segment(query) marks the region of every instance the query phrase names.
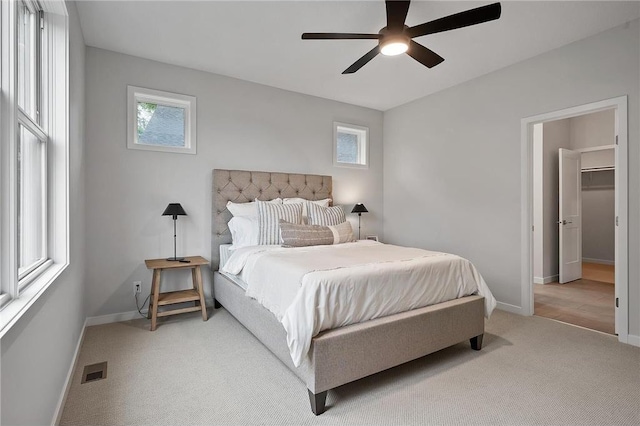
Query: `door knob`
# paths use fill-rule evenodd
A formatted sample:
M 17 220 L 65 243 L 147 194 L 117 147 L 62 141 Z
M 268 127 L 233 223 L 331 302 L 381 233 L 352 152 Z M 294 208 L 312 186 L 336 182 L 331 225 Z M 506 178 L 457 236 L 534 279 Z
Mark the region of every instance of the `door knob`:
M 564 225 L 573 223 L 571 222 L 573 221 L 561 220 L 563 221 L 558 221 L 557 224 L 562 224 Z

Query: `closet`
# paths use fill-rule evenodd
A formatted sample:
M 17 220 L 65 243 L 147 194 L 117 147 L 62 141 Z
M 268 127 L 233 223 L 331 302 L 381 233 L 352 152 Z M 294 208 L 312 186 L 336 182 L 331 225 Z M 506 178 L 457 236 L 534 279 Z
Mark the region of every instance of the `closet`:
M 615 146 L 603 146 L 599 147 L 588 148 L 581 150 L 582 174 L 582 207 L 583 261 L 613 265 L 615 257 Z

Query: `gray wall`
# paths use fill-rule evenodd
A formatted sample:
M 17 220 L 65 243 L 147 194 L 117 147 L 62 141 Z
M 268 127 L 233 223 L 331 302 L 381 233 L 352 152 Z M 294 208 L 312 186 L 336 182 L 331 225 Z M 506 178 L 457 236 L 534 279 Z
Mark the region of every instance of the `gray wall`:
M 70 18 L 70 178 L 70 266 L 1 340 L 1 424 L 6 425 L 38 425 L 51 424 L 67 376 L 86 316 L 84 306 L 84 263 L 85 259 L 84 220 L 84 184 L 85 180 L 84 157 L 84 99 L 85 47 L 74 3 L 68 3 Z
M 551 279 L 556 280 L 559 272 L 559 236 L 557 223 L 559 216 L 559 158 L 558 153 L 560 148 L 569 149 L 570 141 L 570 119 L 543 123 L 543 196 L 543 264 L 543 278 L 547 280 Z
M 615 109 L 607 110 L 570 118 L 571 131 L 570 140 L 570 146 L 574 149 L 586 148 L 610 145 L 615 144 Z
M 582 209 L 583 216 L 582 225 L 582 256 L 585 261 L 596 261 L 613 263 L 615 259 L 615 198 L 614 171 L 601 171 L 583 174 Z M 570 147 L 575 150 L 615 144 L 615 111 L 613 109 L 576 117 L 570 118 Z
M 384 225 L 386 241 L 459 253 L 475 263 L 500 302 L 521 306 L 521 189 L 520 123 L 522 118 L 627 94 L 629 98 L 629 286 L 629 333 L 640 335 L 640 277 L 638 266 L 640 257 L 639 206 L 640 182 L 639 111 L 638 102 L 640 73 L 639 24 L 637 20 L 630 24 L 607 31 L 388 111 L 384 118 Z M 407 200 L 411 200 L 411 208 L 407 208 Z
M 582 208 L 582 255 L 583 261 L 590 261 L 613 264 L 615 260 L 615 199 L 614 170 L 583 173 Z
M 87 162 L 90 166 L 87 175 L 87 303 L 89 317 L 135 310 L 131 281 L 142 280 L 144 293 L 148 294 L 152 274 L 144 266 L 144 259 L 170 256 L 173 250 L 173 233 L 171 217 L 162 217 L 161 213 L 169 202 L 181 202 L 189 216 L 178 218 L 178 254 L 210 256 L 211 238 L 211 169 L 218 168 L 328 174 L 334 176 L 334 203 L 345 205 L 348 213 L 355 202 L 363 202 L 370 212 L 362 217 L 363 235 L 382 235 L 382 112 L 295 93 L 222 76 L 151 61 L 95 48 L 87 48 Z M 197 155 L 173 154 L 126 149 L 126 102 L 127 84 L 197 96 Z M 333 120 L 370 127 L 370 166 L 368 170 L 334 167 L 332 159 Z M 188 285 L 189 275 L 178 273 L 168 275 L 162 290 Z M 210 273 L 205 275 L 206 293 L 210 297 Z M 353 224 L 357 225 L 357 216 L 348 214 Z

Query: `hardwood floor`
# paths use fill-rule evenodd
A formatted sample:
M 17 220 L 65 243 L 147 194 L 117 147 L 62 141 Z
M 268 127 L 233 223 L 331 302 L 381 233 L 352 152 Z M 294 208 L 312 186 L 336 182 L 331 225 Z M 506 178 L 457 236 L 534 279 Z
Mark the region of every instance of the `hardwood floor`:
M 607 265 L 591 263 L 583 263 L 582 272 L 583 270 L 582 278 L 584 279 L 602 282 L 612 284 L 614 284 L 615 269 L 613 265 Z
M 615 325 L 614 290 L 613 279 L 614 271 L 613 266 L 589 264 L 584 263 L 583 268 L 583 279 L 564 284 L 555 283 L 534 285 L 534 315 L 541 316 L 611 334 L 615 334 Z M 595 280 L 592 278 L 598 278 L 606 281 Z

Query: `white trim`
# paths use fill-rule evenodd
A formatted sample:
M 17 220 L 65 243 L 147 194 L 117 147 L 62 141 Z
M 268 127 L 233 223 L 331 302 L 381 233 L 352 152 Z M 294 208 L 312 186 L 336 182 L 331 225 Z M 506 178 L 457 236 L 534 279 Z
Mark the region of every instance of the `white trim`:
M 340 167 L 364 169 L 369 169 L 369 129 L 368 127 L 333 121 L 333 165 L 336 167 Z M 341 133 L 347 133 L 356 135 L 358 138 L 359 154 L 358 152 L 359 163 L 347 163 L 338 161 L 337 156 L 338 128 L 342 128 Z
M 49 138 L 47 177 L 48 215 L 47 229 L 49 234 L 47 251 L 51 260 L 50 266 L 19 293 L 17 246 L 16 168 L 17 164 L 16 143 L 6 141 L 16 141 L 17 117 L 18 108 L 15 102 L 16 62 L 7 59 L 7 50 L 11 57 L 15 57 L 16 38 L 11 35 L 15 30 L 15 2 L 2 2 L 2 19 L 5 24 L 8 19 L 10 25 L 2 25 L 2 88 L 6 96 L 2 96 L 3 114 L 0 125 L 0 169 L 2 178 L 0 184 L 1 211 L 0 216 L 2 237 L 0 251 L 0 280 L 6 293 L 13 298 L 5 303 L 0 312 L 0 338 L 9 330 L 56 280 L 69 264 L 69 169 L 69 141 L 68 119 L 69 113 L 68 90 L 69 85 L 68 64 L 68 18 L 66 14 L 45 14 L 45 41 L 49 54 L 43 60 L 46 75 L 44 89 L 49 93 L 41 111 Z M 58 1 L 61 10 L 67 11 L 64 1 Z
M 523 315 L 523 309 L 519 306 L 497 301 L 496 308 L 500 310 L 516 314 Z
M 191 154 L 197 154 L 196 122 L 197 110 L 197 97 L 127 85 L 127 148 L 131 149 L 140 150 L 174 153 Z M 180 108 L 184 109 L 184 146 L 164 146 L 152 144 L 146 144 L 138 142 L 137 119 L 137 105 L 139 101 L 154 103 L 160 105 Z
M 540 277 L 534 277 L 533 280 L 534 284 L 546 284 L 554 282 L 557 282 L 559 278 L 559 275 L 552 275 L 554 276 Z
M 0 97 L 1 108 L 3 113 L 0 117 L 0 171 L 1 175 L 0 184 L 0 237 L 0 281 L 1 291 L 13 298 L 18 297 L 18 263 L 17 222 L 17 186 L 13 177 L 17 175 L 17 144 L 12 141 L 17 141 L 17 95 L 16 91 L 17 83 L 17 38 L 16 34 L 17 16 L 16 8 L 18 3 L 13 1 L 7 2 L 0 2 L 2 24 L 0 28 L 1 32 L 2 54 L 0 61 L 2 82 L 0 86 L 3 93 Z M 2 316 L 0 312 L 0 335 L 3 328 Z
M 639 347 L 640 347 L 640 336 L 636 335 L 629 335 L 631 334 L 627 335 L 627 343 L 634 346 Z
M 63 264 L 55 264 L 50 267 L 24 290 L 20 297 L 14 299 L 7 303 L 0 312 L 0 340 L 9 330 L 27 311 L 38 299 L 55 281 L 66 268 L 68 263 Z
M 582 260 L 583 263 L 590 263 L 606 265 L 615 265 L 615 261 L 601 259 L 587 258 L 583 257 Z
M 603 146 L 590 147 L 588 148 L 572 149 L 574 151 L 583 153 L 586 152 L 590 152 L 601 151 L 611 149 L 615 149 L 616 145 L 601 145 Z
M 66 6 L 64 1 L 58 0 L 39 0 L 39 2 L 42 7 L 43 11 L 47 13 L 51 13 L 66 16 L 67 12 Z
M 144 319 L 137 310 L 133 311 L 123 312 L 91 317 L 87 317 L 85 324 L 87 326 L 91 326 L 107 324 L 138 319 Z M 214 305 L 213 298 L 205 298 L 205 303 L 206 307 L 210 308 Z M 142 310 L 143 315 L 147 314 L 147 310 Z
M 616 109 L 616 131 L 618 138 L 616 154 L 616 214 L 618 218 L 616 250 L 616 295 L 619 299 L 619 307 L 616 311 L 616 324 L 619 341 L 626 343 L 628 339 L 628 311 L 629 307 L 628 292 L 629 288 L 628 273 L 628 226 L 627 222 L 628 210 L 628 130 L 627 95 L 521 119 L 521 282 L 522 314 L 531 316 L 534 310 L 532 257 L 533 251 L 532 243 L 533 205 L 533 154 L 532 129 L 534 124 L 543 122 L 568 118 L 609 109 Z M 627 161 L 620 161 L 621 157 Z
M 132 320 L 137 319 L 144 319 L 137 310 L 133 311 L 117 313 L 91 317 L 87 317 L 86 322 L 85 321 L 86 326 L 91 326 L 100 325 Z M 144 315 L 147 311 L 142 311 Z
M 59 425 L 68 394 L 70 389 L 74 371 L 75 371 L 80 352 L 84 340 L 87 323 L 86 319 L 82 328 L 74 353 L 62 390 L 52 421 L 52 425 Z
M 19 278 L 19 291 L 22 292 L 24 288 L 32 282 L 42 273 L 48 269 L 53 263 L 52 259 L 42 259 L 31 267 L 27 269 L 24 273 L 24 278 Z

